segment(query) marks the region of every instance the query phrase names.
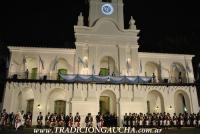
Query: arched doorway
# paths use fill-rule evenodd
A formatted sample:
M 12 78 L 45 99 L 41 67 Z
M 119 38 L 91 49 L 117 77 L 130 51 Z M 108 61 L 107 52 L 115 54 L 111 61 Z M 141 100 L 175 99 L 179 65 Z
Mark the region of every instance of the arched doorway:
M 54 112 L 59 114 L 67 112 L 66 111 L 66 101 L 60 100 L 58 100 L 53 103 L 55 103 L 54 106 Z
M 174 102 L 175 106 L 175 111 L 177 114 L 186 112 L 190 113 L 191 112 L 190 105 L 189 96 L 187 95 L 188 94 L 182 91 L 177 91 L 175 94 Z
M 38 77 L 38 71 L 40 74 L 40 69 L 39 71 L 37 65 L 38 67 L 37 59 L 35 57 L 28 57 L 24 59 L 24 65 L 25 69 L 24 67 L 25 71 L 24 69 L 26 75 L 25 78 L 28 79 L 37 79 Z
M 100 70 L 99 75 L 105 76 L 113 74 L 118 74 L 118 71 L 116 66 L 115 61 L 112 57 L 108 56 L 106 56 L 102 58 L 100 62 Z
M 16 111 L 14 111 L 12 112 L 22 111 L 22 110 L 26 112 L 33 112 L 34 98 L 34 94 L 32 89 L 30 88 L 26 88 L 24 89 L 18 93 L 16 103 L 15 101 L 16 106 L 15 104 Z
M 174 83 L 180 82 L 179 77 L 183 80 L 180 81 L 184 82 L 187 82 L 186 72 L 184 66 L 182 64 L 178 63 L 173 63 L 171 66 L 171 82 Z
M 71 72 L 73 67 L 68 63 L 66 59 L 62 58 L 55 58 L 52 62 L 50 70 L 51 70 L 50 73 L 50 78 L 54 80 L 62 80 L 62 79 L 59 74 L 69 74 L 73 73 Z
M 155 81 L 159 80 L 160 82 L 161 78 L 161 70 L 158 65 L 158 64 L 151 62 L 147 62 L 145 65 L 145 76 L 152 76 L 153 74 L 154 73 L 156 77 L 155 79 L 157 80 Z
M 103 91 L 101 94 L 99 98 L 99 110 L 102 114 L 111 113 L 116 114 L 117 112 L 116 100 L 116 96 L 112 91 L 106 90 L 107 91 Z
M 63 89 L 57 88 L 59 89 L 55 89 L 50 92 L 47 100 L 47 112 L 54 113 L 54 112 L 59 113 L 66 113 L 66 93 L 64 89 Z
M 31 112 L 32 113 L 33 112 L 34 100 L 35 99 L 29 99 L 31 100 L 27 100 L 27 105 L 26 110 L 27 112 Z
M 152 91 L 148 93 L 147 98 L 147 112 L 152 113 L 157 113 L 164 112 L 164 100 L 162 94 L 157 91 Z

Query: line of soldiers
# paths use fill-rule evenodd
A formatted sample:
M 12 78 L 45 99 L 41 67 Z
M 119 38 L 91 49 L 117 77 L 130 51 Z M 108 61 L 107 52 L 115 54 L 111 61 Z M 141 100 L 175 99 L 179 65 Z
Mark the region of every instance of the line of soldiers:
M 97 128 L 98 127 L 113 127 L 117 126 L 117 116 L 114 114 L 107 113 L 103 114 L 102 115 L 99 111 L 98 114 L 96 117 Z
M 71 112 L 69 115 L 62 114 L 64 113 L 58 114 L 56 113 L 52 114 L 48 113 L 45 117 L 45 127 L 55 127 L 59 126 L 60 127 L 80 127 L 81 118 L 78 112 L 77 112 L 75 116 L 73 117 Z M 114 114 L 110 114 L 108 113 L 103 115 L 99 112 L 96 116 L 96 119 L 97 127 L 112 127 L 117 126 L 117 116 Z M 85 123 L 86 127 L 93 127 L 93 118 L 91 114 L 92 113 L 88 113 L 86 117 L 85 118 Z M 42 124 L 43 118 L 42 113 L 40 112 L 37 118 L 37 125 L 38 127 L 42 127 L 44 125 Z
M 134 113 L 129 113 L 129 115 L 126 113 L 125 113 L 123 122 L 123 126 L 126 127 L 161 127 L 166 128 L 171 127 L 175 127 L 179 128 L 184 127 L 200 127 L 200 112 L 196 114 L 192 113 L 193 114 L 186 113 L 186 112 L 182 114 L 181 112 L 178 116 L 175 112 L 172 117 L 169 113 L 165 113 L 165 112 L 163 113 L 155 113 L 151 114 L 149 113 L 145 114 L 141 113 L 140 114 Z
M 6 112 L 6 108 L 5 110 L 4 108 L 0 116 L 0 125 L 3 130 L 6 126 L 15 127 L 15 129 L 17 129 L 21 127 L 22 129 L 25 125 L 27 127 L 31 127 L 32 121 L 32 114 L 31 112 L 27 112 L 25 115 L 24 111 L 18 112 L 15 114 L 13 112 L 9 114 Z
M 72 113 L 68 114 L 70 115 L 66 115 L 63 113 L 59 114 L 55 113 L 50 114 L 49 111 L 48 113 L 45 117 L 45 127 L 50 127 L 48 128 L 57 127 L 80 127 L 80 124 L 81 118 L 78 112 L 76 114 L 74 118 L 72 115 Z M 44 125 L 42 124 L 43 118 L 42 113 L 40 112 L 37 118 L 37 125 L 38 127 L 42 127 Z

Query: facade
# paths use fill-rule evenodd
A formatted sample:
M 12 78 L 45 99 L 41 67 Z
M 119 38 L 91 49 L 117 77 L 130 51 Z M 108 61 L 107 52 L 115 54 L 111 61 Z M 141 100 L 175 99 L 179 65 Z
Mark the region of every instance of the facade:
M 84 126 L 84 119 L 88 112 L 94 116 L 100 111 L 103 113 L 109 112 L 114 113 L 118 116 L 118 123 L 121 125 L 124 113 L 134 112 L 138 113 L 155 112 L 182 113 L 186 111 L 190 113 L 197 113 L 199 110 L 196 88 L 192 83 L 194 82 L 194 77 L 192 65 L 192 59 L 193 55 L 153 53 L 138 52 L 139 45 L 137 44 L 139 30 L 136 29 L 135 22 L 131 17 L 129 29 L 124 29 L 123 14 L 123 4 L 122 0 L 90 0 L 90 5 L 89 26 L 84 26 L 82 14 L 78 18 L 78 24 L 74 26 L 76 41 L 76 49 L 58 48 L 17 47 L 9 47 L 11 54 L 11 58 L 9 72 L 9 77 L 6 86 L 4 97 L 3 107 L 9 112 L 15 112 L 23 110 L 26 112 L 33 111 L 33 124 L 36 124 L 36 117 L 40 111 L 44 116 L 49 112 L 53 112 L 69 114 L 71 112 L 74 116 L 78 111 L 82 118 L 81 125 Z M 151 77 L 154 73 L 154 77 L 151 83 L 139 83 L 141 82 L 131 83 L 122 81 L 117 83 L 111 81 L 105 82 L 97 82 L 92 80 L 82 81 L 69 81 L 61 75 L 71 78 L 77 76 L 84 79 L 90 76 L 97 76 L 103 78 L 110 76 L 114 79 L 119 79 L 123 77 L 133 78 L 136 76 L 147 78 Z

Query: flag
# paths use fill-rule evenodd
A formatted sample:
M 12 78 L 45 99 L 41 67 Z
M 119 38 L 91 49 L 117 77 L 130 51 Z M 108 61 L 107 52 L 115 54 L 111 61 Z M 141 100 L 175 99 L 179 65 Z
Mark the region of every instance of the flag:
M 44 63 L 41 57 L 39 55 L 39 59 L 42 66 L 42 69 L 44 69 Z
M 140 59 L 140 66 L 139 70 L 140 68 L 139 72 L 142 73 L 142 63 Z
M 87 66 L 85 62 L 79 57 L 78 58 L 78 62 L 81 63 L 85 68 Z
M 23 56 L 23 60 L 24 70 L 28 69 L 27 68 L 27 63 L 26 58 L 27 57 Z
M 174 69 L 179 71 L 179 69 L 177 65 L 178 64 L 173 63 L 175 64 L 172 64 L 172 66 Z
M 54 60 L 53 68 L 54 72 L 56 70 L 56 66 L 58 62 L 57 57 L 57 55 Z
M 187 72 L 191 72 L 191 70 L 188 64 L 188 62 L 187 62 L 185 57 L 184 57 L 186 69 Z
M 95 74 L 95 67 L 93 63 L 92 68 L 92 74 Z
M 17 65 L 21 65 L 15 60 L 13 60 L 13 63 Z
M 26 62 L 26 58 L 27 57 L 23 56 L 23 64 L 25 65 L 27 61 Z
M 161 71 L 162 68 L 161 61 L 159 59 L 159 68 Z
M 127 67 L 127 72 L 128 74 L 131 67 L 128 60 L 127 61 L 127 65 L 126 63 Z

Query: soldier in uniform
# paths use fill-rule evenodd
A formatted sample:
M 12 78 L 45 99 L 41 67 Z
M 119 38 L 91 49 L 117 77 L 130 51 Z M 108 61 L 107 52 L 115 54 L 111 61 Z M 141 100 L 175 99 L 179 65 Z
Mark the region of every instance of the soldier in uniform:
M 200 128 L 200 111 L 197 115 L 197 127 Z
M 64 113 L 61 113 L 61 115 L 59 115 L 59 126 L 64 127 L 65 123 L 65 117 Z
M 50 117 L 50 126 L 51 128 L 55 126 L 55 123 L 56 119 L 54 114 L 52 113 Z
M 71 127 L 73 126 L 73 118 L 72 113 L 70 113 L 69 118 L 69 124 L 68 122 L 70 128 Z
M 142 113 L 140 113 L 139 118 L 139 126 L 142 127 L 143 127 L 144 117 Z
M 136 127 L 137 122 L 136 115 L 134 112 L 132 115 L 132 126 L 130 127 Z
M 174 113 L 173 117 L 172 121 L 173 119 L 173 126 L 176 127 L 177 127 L 178 123 L 178 118 L 176 114 L 177 113 Z
M 97 127 L 99 128 L 100 126 L 100 117 L 101 113 L 99 111 L 98 114 L 96 116 Z
M 159 118 L 159 123 L 158 123 L 160 128 L 163 127 L 163 115 L 164 114 L 160 113 Z
M 69 127 L 69 115 L 66 115 L 65 119 L 65 123 L 66 127 Z
M 9 114 L 9 124 L 12 128 L 14 124 L 14 120 L 15 116 L 13 112 Z
M 167 119 L 166 126 L 167 128 L 171 126 L 171 118 L 169 112 L 166 116 L 166 121 Z
M 196 114 L 193 114 L 192 117 L 192 125 L 193 127 L 197 127 L 197 118 Z
M 128 117 L 127 113 L 125 113 L 124 118 L 124 124 L 123 122 L 124 127 L 128 127 Z
M 58 127 L 59 125 L 59 123 L 60 119 L 58 114 L 56 113 L 54 114 L 55 122 L 55 127 Z
M 3 130 L 5 128 L 7 123 L 8 115 L 5 108 L 4 110 L 3 108 L 3 113 L 2 111 L 1 115 L 0 119 L 1 118 L 0 120 L 0 124 Z
M 31 127 L 32 121 L 32 113 L 30 112 L 29 111 L 26 115 L 25 121 L 26 119 L 25 123 L 26 121 L 26 126 L 29 127 Z
M 189 127 L 191 123 L 191 119 L 189 114 L 185 115 L 186 116 L 186 120 L 185 123 L 186 121 L 186 126 Z
M 80 124 L 81 118 L 78 112 L 77 112 L 75 117 L 74 118 L 74 123 L 75 127 L 80 127 Z
M 151 120 L 149 119 L 151 119 L 149 114 L 146 115 L 144 121 L 145 119 L 145 123 L 146 127 L 150 127 L 150 124 Z
M 37 124 L 39 128 L 42 128 L 42 123 L 43 117 L 41 112 L 40 112 L 37 118 Z
M 86 127 L 92 127 L 93 125 L 93 116 L 92 118 L 91 113 L 88 113 L 88 114 L 85 119 Z
M 45 117 L 45 127 L 49 127 L 48 128 L 50 127 L 50 122 L 51 116 L 49 111 L 48 113 Z
M 128 118 L 128 127 L 131 127 L 132 125 L 132 115 L 133 114 L 129 113 Z
M 100 114 L 100 122 L 99 127 L 103 127 L 104 125 L 104 121 L 103 116 L 104 115 Z
M 184 125 L 184 118 L 182 114 L 180 112 L 179 117 L 179 128 L 183 127 Z

